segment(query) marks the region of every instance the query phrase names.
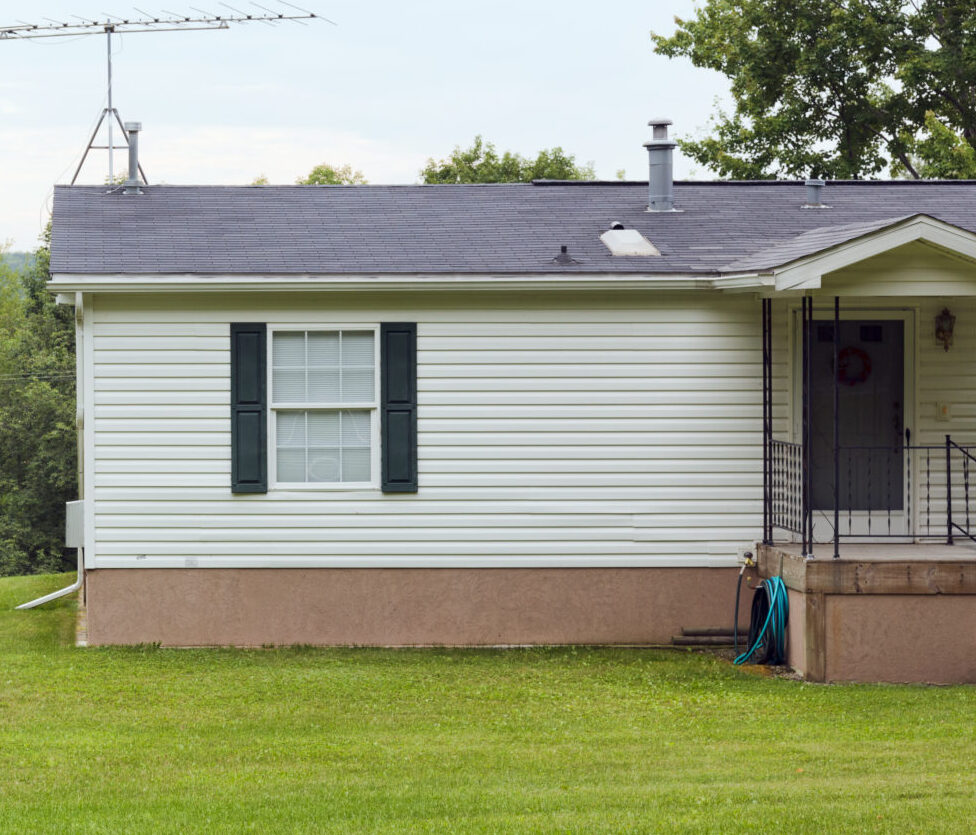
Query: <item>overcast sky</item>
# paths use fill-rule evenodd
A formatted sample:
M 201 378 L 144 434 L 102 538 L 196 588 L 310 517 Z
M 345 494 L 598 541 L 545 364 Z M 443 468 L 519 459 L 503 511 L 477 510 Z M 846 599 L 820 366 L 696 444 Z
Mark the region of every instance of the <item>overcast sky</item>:
M 149 182 L 247 184 L 263 173 L 274 183 L 292 183 L 319 162 L 350 163 L 374 183 L 414 183 L 427 157 L 442 157 L 480 133 L 501 148 L 528 154 L 559 144 L 581 162 L 594 162 L 599 177 L 612 178 L 620 168 L 635 180 L 646 176 L 647 119 L 661 115 L 674 119 L 677 134 L 702 132 L 718 98 L 727 96 L 723 77 L 653 55 L 648 32 L 671 33 L 674 15 L 689 15 L 693 0 L 492 0 L 476 3 L 459 0 L 309 0 L 306 6 L 337 23 L 238 25 L 227 31 L 136 34 L 113 38 L 115 104 L 124 120 L 142 121 L 141 155 Z M 47 218 L 52 184 L 69 182 L 106 98 L 106 38 L 99 36 L 0 43 L 0 242 L 9 241 L 15 249 L 32 249 Z M 0 26 L 73 16 L 134 15 L 128 0 L 0 0 Z M 108 160 L 103 150 L 89 157 L 78 182 L 104 183 Z M 192 7 L 177 0 L 135 0 L 142 10 L 192 13 Z M 708 176 L 678 156 L 675 176 Z M 191 0 L 192 4 L 216 14 L 230 13 L 219 1 Z M 249 0 L 233 0 L 230 5 L 259 12 Z M 273 0 L 261 0 L 262 5 L 285 10 Z

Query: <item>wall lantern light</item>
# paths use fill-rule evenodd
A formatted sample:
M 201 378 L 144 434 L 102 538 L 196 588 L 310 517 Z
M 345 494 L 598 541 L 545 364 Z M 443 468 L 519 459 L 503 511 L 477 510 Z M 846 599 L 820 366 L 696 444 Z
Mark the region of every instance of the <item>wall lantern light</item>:
M 952 343 L 954 326 L 957 317 L 950 313 L 949 308 L 944 308 L 941 313 L 935 317 L 935 334 L 936 340 L 942 344 L 947 353 Z

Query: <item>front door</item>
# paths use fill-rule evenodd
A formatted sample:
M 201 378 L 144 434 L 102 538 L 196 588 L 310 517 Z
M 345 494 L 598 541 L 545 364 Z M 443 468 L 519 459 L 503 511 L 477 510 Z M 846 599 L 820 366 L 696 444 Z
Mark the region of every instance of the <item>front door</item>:
M 836 375 L 839 397 L 839 483 L 837 488 L 841 535 L 855 535 L 867 538 L 907 534 L 905 452 L 905 321 L 898 319 L 860 319 L 840 321 L 838 368 L 834 368 L 834 323 L 815 319 L 811 336 L 811 437 L 812 501 L 815 541 L 832 538 L 834 502 L 834 380 Z

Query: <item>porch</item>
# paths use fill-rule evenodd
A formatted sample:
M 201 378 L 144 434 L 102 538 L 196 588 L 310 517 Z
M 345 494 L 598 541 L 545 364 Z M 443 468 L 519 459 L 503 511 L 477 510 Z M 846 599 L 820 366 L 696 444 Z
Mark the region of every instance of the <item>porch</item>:
M 762 302 L 763 368 L 763 538 L 757 554 L 761 577 L 781 576 L 789 593 L 788 662 L 812 681 L 976 682 L 976 266 L 971 249 L 950 250 L 950 243 L 922 230 L 913 241 L 864 241 L 793 280 L 778 275 Z
M 923 320 L 925 305 L 911 305 L 900 299 L 858 300 L 843 304 L 840 295 L 823 302 L 806 295 L 779 316 L 788 335 L 778 338 L 788 355 L 785 361 L 775 355 L 774 300 L 763 299 L 763 544 L 785 543 L 807 558 L 841 558 L 853 544 L 976 544 L 976 373 L 960 366 L 960 355 L 945 359 L 931 350 L 922 351 L 923 328 L 941 329 L 942 353 L 949 354 L 956 318 L 946 305 L 931 324 Z

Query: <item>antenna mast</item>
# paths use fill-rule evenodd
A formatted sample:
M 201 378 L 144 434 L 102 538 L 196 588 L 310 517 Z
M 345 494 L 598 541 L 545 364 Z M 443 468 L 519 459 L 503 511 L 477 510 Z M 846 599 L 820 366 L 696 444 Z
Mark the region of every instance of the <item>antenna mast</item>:
M 262 12 L 250 15 L 223 2 L 219 3 L 232 11 L 230 15 L 216 15 L 195 8 L 196 16 L 181 15 L 165 10 L 162 16 L 152 15 L 136 7 L 137 17 L 129 18 L 107 15 L 101 20 L 74 16 L 78 22 L 48 20 L 44 25 L 19 22 L 13 26 L 0 26 L 0 41 L 83 36 L 105 33 L 107 45 L 107 106 L 102 110 L 97 123 L 71 181 L 72 185 L 76 182 L 89 153 L 92 149 L 108 151 L 108 174 L 110 183 L 114 182 L 114 151 L 128 148 L 129 137 L 118 111 L 113 105 L 112 68 L 112 34 L 212 30 L 227 30 L 232 23 L 249 23 L 258 22 L 271 25 L 287 21 L 302 25 L 304 20 L 319 19 L 334 22 L 282 0 L 277 1 L 289 9 L 279 12 L 252 2 Z M 107 119 L 108 145 L 94 145 L 102 125 Z M 118 124 L 126 144 L 115 146 L 113 133 L 114 124 Z M 139 170 L 143 182 L 147 182 L 140 163 Z

